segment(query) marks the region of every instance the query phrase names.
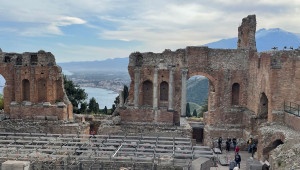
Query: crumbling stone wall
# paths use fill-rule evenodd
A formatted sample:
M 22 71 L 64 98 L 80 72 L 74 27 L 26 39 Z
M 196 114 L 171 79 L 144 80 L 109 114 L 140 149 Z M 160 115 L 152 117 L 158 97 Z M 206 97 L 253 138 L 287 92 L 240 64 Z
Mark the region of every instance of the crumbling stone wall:
M 0 51 L 0 74 L 5 78 L 6 82 L 4 89 L 4 112 L 10 115 L 11 118 L 31 119 L 37 116 L 57 116 L 58 119 L 72 119 L 72 106 L 67 97 L 63 87 L 63 77 L 61 73 L 61 68 L 56 64 L 54 56 L 51 53 L 40 50 L 39 52 L 35 53 L 26 52 L 21 54 L 17 53 L 8 53 Z
M 288 102 L 300 103 L 300 53 L 299 49 L 293 50 L 268 51 L 259 53 L 256 50 L 255 34 L 256 28 L 256 19 L 255 15 L 251 15 L 243 19 L 241 26 L 238 29 L 238 36 L 237 49 L 213 49 L 206 47 L 188 47 L 174 51 L 166 50 L 161 53 L 154 53 L 150 52 L 144 53 L 135 52 L 130 55 L 130 60 L 128 68 L 131 79 L 129 98 L 124 108 L 120 110 L 121 121 L 144 122 L 165 122 L 165 117 L 162 119 L 158 118 L 159 112 L 165 109 L 168 113 L 166 115 L 173 114 L 173 116 L 168 116 L 168 122 L 172 122 L 176 125 L 180 125 L 180 116 L 185 116 L 186 98 L 186 80 L 195 75 L 199 75 L 206 76 L 209 80 L 208 112 L 204 116 L 205 127 L 204 130 L 204 144 L 212 144 L 211 139 L 221 136 L 224 138 L 231 137 L 235 137 L 245 141 L 250 137 L 259 136 L 258 127 L 266 122 L 278 122 L 287 124 L 298 131 L 297 121 L 293 121 L 283 113 L 283 105 L 285 101 Z M 168 100 L 162 108 L 156 97 L 161 95 L 159 84 L 163 81 L 169 84 L 169 92 Z M 148 92 L 146 97 L 142 87 L 144 81 L 151 81 L 153 89 L 153 95 L 150 97 Z M 152 100 L 152 105 L 144 105 L 143 100 L 148 97 Z M 232 90 L 238 86 L 238 90 Z

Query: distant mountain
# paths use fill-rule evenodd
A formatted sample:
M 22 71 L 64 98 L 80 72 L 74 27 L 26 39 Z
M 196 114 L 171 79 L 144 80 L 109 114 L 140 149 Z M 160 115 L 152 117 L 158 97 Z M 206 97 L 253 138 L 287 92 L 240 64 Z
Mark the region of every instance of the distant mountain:
M 256 32 L 256 43 L 258 51 L 264 51 L 271 50 L 271 48 L 275 46 L 282 50 L 284 46 L 298 48 L 300 45 L 300 34 L 288 32 L 278 28 L 274 28 L 272 29 L 261 29 Z M 102 61 L 96 61 L 76 62 L 62 63 L 58 63 L 63 69 L 64 71 L 75 72 L 89 72 L 93 71 L 94 72 L 99 71 L 102 73 L 109 72 L 127 72 L 127 68 L 129 60 L 127 56 L 126 58 L 120 58 L 110 59 Z M 211 48 L 235 49 L 237 48 L 237 37 L 234 38 L 224 39 L 214 42 L 206 44 L 205 45 Z
M 264 28 L 259 30 L 256 33 L 256 44 L 258 52 L 271 50 L 272 47 L 278 47 L 279 50 L 283 49 L 284 45 L 288 47 L 292 46 L 297 49 L 300 45 L 300 34 L 296 33 L 293 33 L 285 31 L 279 28 L 265 29 Z M 237 37 L 233 38 L 227 39 L 224 39 L 214 42 L 206 44 L 207 47 L 213 48 L 234 49 L 238 48 L 237 47 Z
M 192 102 L 197 104 L 200 106 L 204 104 L 204 100 L 207 99 L 208 95 L 208 85 L 209 81 L 207 78 L 203 77 L 195 77 L 197 78 L 191 77 L 187 82 L 187 102 Z
M 129 58 L 127 57 L 125 58 L 121 58 L 109 59 L 102 61 L 92 61 L 74 62 L 62 63 L 58 63 L 58 65 L 62 67 L 63 71 L 70 72 L 83 72 L 87 71 L 92 72 L 96 72 L 98 71 L 102 73 L 121 72 L 126 72 L 128 71 L 127 68 L 129 62 Z

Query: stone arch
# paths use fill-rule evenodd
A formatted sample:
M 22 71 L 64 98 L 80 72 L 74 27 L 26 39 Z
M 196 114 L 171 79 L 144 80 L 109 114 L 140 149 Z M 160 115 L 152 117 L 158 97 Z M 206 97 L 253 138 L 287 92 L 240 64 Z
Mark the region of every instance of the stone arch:
M 23 79 L 22 82 L 22 100 L 25 101 L 30 101 L 30 83 L 28 79 Z
M 38 91 L 37 89 L 38 93 L 38 102 L 46 102 L 47 100 L 47 84 L 46 79 L 42 78 L 38 79 L 38 85 L 37 83 L 38 87 Z
M 258 113 L 259 118 L 266 119 L 268 118 L 268 108 L 269 102 L 267 97 L 265 93 L 263 93 L 265 92 L 261 93 L 260 98 Z
M 160 83 L 160 101 L 168 101 L 168 96 L 169 86 L 167 82 L 165 81 L 164 81 Z
M 153 83 L 149 80 L 147 80 L 143 82 L 142 89 L 142 101 L 144 106 L 152 106 L 153 104 Z
M 216 88 L 214 87 L 217 87 L 217 83 L 216 79 L 215 79 L 210 75 L 204 72 L 191 72 L 191 73 L 189 72 L 187 79 L 191 78 L 192 77 L 197 75 L 204 76 L 209 79 L 209 92 L 216 92 Z
M 282 139 L 278 139 L 276 140 L 275 140 L 268 145 L 263 149 L 263 153 L 262 154 L 264 159 L 267 160 L 269 159 L 270 152 L 280 145 L 285 143 L 283 141 Z
M 232 86 L 232 100 L 231 104 L 234 105 L 239 105 L 240 93 L 240 85 L 238 83 L 234 83 Z

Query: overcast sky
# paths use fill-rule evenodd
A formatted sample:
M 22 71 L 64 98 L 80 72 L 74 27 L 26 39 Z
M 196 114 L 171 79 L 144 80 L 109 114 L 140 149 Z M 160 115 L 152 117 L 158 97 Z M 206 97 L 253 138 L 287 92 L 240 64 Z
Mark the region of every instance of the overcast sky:
M 147 52 L 145 51 L 161 52 L 165 49 L 175 50 L 178 48 L 184 48 L 187 46 L 204 44 L 225 38 L 237 37 L 237 28 L 241 22 L 242 18 L 250 14 L 256 14 L 257 22 L 257 30 L 261 28 L 280 28 L 291 32 L 300 33 L 300 0 L 0 0 L 0 48 L 6 52 L 14 52 L 37 51 L 41 49 L 52 52 L 56 57 L 57 62 L 81 61 L 96 60 L 103 60 L 108 58 L 127 57 L 131 52 L 136 51 Z

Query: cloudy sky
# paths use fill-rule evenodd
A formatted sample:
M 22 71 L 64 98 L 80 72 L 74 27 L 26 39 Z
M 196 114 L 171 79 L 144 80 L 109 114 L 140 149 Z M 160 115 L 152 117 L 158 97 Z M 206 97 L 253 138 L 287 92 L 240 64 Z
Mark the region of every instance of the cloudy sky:
M 257 18 L 257 29 L 264 28 L 280 28 L 291 32 L 300 33 L 300 0 L 294 0 L 175 0 L 0 0 L 0 47 L 3 51 L 12 52 L 37 51 L 41 49 L 52 52 L 56 57 L 57 62 L 103 60 L 108 58 L 127 57 L 131 52 L 136 51 L 146 52 L 147 51 L 160 52 L 166 49 L 174 50 L 178 48 L 184 48 L 191 45 L 200 45 L 226 38 L 237 37 L 237 28 L 241 22 L 242 18 L 250 14 L 256 14 Z

